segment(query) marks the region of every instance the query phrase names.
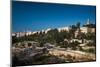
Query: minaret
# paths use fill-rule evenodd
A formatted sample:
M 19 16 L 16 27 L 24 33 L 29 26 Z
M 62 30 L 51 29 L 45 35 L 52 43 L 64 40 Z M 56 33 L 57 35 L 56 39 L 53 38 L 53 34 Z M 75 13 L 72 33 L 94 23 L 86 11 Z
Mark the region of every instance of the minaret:
M 88 19 L 86 24 L 88 24 L 86 25 L 90 24 L 90 19 Z

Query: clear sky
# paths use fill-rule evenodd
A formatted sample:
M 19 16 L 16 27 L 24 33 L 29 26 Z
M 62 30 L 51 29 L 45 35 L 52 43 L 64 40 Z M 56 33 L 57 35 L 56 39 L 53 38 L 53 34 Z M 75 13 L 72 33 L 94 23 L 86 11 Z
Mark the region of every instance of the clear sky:
M 55 28 L 67 26 L 77 23 L 79 21 L 81 24 L 82 25 L 86 23 L 87 19 L 91 19 L 89 20 L 93 23 L 95 23 L 96 15 L 96 7 L 94 6 L 89 6 L 77 5 L 61 4 L 57 4 L 43 3 L 29 2 L 13 1 L 12 4 L 12 32 L 22 32 L 26 30 L 35 31 L 36 31 L 49 28 Z

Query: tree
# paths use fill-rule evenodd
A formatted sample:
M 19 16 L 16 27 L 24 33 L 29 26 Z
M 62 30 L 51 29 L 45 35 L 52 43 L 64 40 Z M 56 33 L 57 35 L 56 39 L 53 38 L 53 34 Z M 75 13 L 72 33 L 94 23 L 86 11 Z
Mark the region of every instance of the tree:
M 74 50 L 78 49 L 75 47 L 78 47 L 80 43 L 77 41 L 74 42 L 73 40 L 73 42 L 69 44 L 69 48 L 70 47 Z
M 80 28 L 80 22 L 77 22 L 76 26 L 79 30 Z
M 76 37 L 74 36 L 75 34 L 76 29 L 77 31 L 77 27 L 75 25 L 71 25 L 70 27 L 71 29 L 69 31 L 71 35 L 72 38 Z
M 57 40 L 59 36 L 59 33 L 57 29 L 53 29 L 49 31 L 48 31 L 47 35 L 49 39 L 50 40 L 52 40 L 50 42 L 56 43 Z

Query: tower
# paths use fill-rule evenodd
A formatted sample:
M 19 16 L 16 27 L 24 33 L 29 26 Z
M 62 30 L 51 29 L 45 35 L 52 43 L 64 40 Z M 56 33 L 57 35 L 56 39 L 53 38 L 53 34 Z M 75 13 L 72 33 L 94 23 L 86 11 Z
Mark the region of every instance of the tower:
M 86 24 L 88 24 L 86 25 L 90 24 L 90 20 L 88 19 Z

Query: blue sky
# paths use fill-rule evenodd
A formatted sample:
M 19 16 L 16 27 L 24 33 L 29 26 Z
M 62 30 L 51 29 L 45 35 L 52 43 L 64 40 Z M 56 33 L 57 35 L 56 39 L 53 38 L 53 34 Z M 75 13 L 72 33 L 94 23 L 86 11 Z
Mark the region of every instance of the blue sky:
M 82 25 L 86 23 L 87 19 L 91 19 L 89 20 L 93 23 L 95 23 L 96 15 L 96 7 L 94 6 L 87 6 L 77 5 L 61 4 L 57 4 L 43 3 L 29 2 L 13 1 L 12 4 L 12 32 L 22 32 L 26 30 L 34 31 L 50 28 L 55 28 L 67 26 L 77 23 L 79 21 L 81 24 Z

